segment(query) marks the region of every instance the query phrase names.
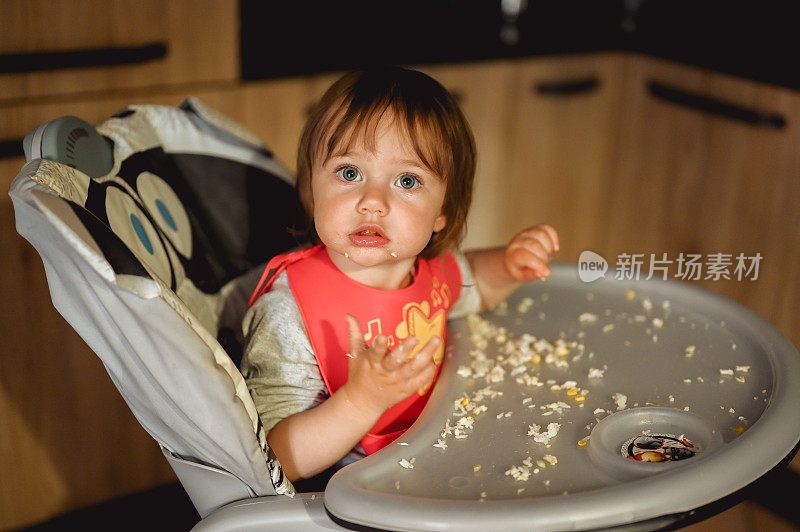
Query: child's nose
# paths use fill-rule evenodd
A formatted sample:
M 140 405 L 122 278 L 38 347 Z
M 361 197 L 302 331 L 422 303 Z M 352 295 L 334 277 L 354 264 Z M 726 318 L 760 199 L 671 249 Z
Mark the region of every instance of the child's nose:
M 388 214 L 389 208 L 388 202 L 384 191 L 379 186 L 366 186 L 363 190 L 363 194 L 358 203 L 357 208 L 359 213 L 364 214 L 377 214 L 381 216 Z

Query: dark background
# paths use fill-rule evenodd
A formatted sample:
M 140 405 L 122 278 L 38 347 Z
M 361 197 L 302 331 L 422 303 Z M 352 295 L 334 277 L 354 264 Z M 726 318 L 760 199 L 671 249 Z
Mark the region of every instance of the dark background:
M 762 1 L 676 0 L 529 0 L 524 10 L 513 20 L 503 14 L 500 1 L 474 0 L 409 0 L 401 2 L 364 1 L 266 2 L 258 0 L 241 0 L 241 36 L 242 78 L 250 80 L 342 70 L 374 63 L 417 64 L 468 61 L 565 53 L 617 50 L 640 52 L 755 80 L 800 89 L 800 74 L 796 67 L 799 47 L 794 2 Z M 515 25 L 519 39 L 514 43 L 504 42 L 499 35 L 505 24 Z

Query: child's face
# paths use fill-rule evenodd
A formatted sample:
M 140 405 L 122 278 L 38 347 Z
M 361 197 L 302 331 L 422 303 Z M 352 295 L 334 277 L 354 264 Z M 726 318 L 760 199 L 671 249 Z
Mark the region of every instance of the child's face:
M 363 141 L 355 140 L 346 154 L 334 154 L 326 161 L 316 160 L 312 169 L 311 185 L 315 226 L 320 239 L 328 248 L 334 263 L 345 265 L 349 261 L 363 267 L 384 266 L 409 268 L 427 244 L 433 233 L 445 228 L 446 218 L 442 211 L 446 188 L 445 182 L 426 167 L 414 151 L 403 129 L 396 125 L 393 116 L 384 116 L 376 130 L 374 150 L 369 149 Z

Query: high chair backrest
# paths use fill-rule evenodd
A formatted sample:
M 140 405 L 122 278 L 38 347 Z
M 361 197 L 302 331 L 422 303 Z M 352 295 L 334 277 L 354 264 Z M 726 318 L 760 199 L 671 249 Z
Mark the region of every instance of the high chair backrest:
M 19 232 L 36 248 L 43 260 L 54 305 L 104 362 L 111 378 L 144 428 L 157 440 L 189 492 L 184 477 L 229 478 L 231 495 L 205 497 L 213 488 L 192 498 L 202 515 L 235 498 L 293 492 L 266 443 L 257 412 L 237 366 L 241 347 L 240 321 L 262 265 L 268 258 L 297 244 L 287 228 L 299 226 L 302 214 L 290 175 L 252 133 L 191 97 L 178 107 L 132 106 L 94 128 L 76 117 L 63 117 L 36 128 L 23 141 L 28 161 L 10 187 Z M 220 475 L 205 475 L 207 469 Z

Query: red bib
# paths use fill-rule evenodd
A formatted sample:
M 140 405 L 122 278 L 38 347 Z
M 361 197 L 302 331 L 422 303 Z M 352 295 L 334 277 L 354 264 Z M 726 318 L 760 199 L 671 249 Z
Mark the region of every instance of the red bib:
M 418 259 L 417 275 L 411 285 L 398 290 L 382 290 L 369 287 L 350 279 L 333 264 L 324 246 L 319 245 L 308 249 L 277 256 L 270 261 L 252 298 L 250 304 L 269 289 L 281 271 L 286 270 L 290 286 L 301 313 L 322 376 L 331 394 L 335 392 L 347 381 L 349 362 L 347 355 L 349 351 L 348 331 L 345 314 L 350 313 L 358 318 L 368 344 L 379 334 L 387 335 L 389 348 L 394 348 L 400 340 L 412 335 L 421 340 L 409 356 L 413 356 L 432 336 L 440 336 L 443 341 L 433 358 L 439 368 L 443 358 L 447 315 L 460 294 L 461 276 L 456 260 L 451 253 L 432 259 Z M 387 410 L 375 425 L 361 441 L 361 445 L 369 455 L 395 440 L 416 420 L 429 398 L 430 384 Z M 439 372 L 438 368 L 432 384 Z

